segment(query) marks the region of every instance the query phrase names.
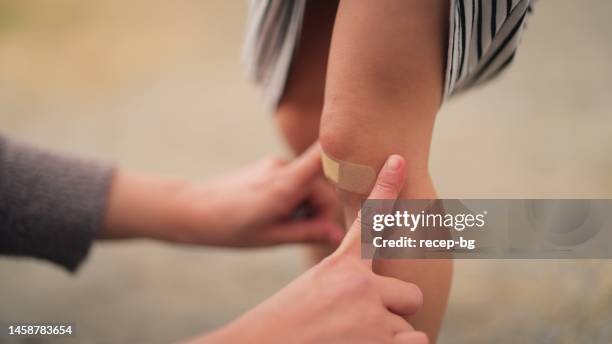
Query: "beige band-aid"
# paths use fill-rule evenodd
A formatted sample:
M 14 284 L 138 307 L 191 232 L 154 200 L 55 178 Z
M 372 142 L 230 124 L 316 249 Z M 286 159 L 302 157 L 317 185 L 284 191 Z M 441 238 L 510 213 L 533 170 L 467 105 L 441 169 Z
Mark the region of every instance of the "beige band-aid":
M 376 173 L 373 168 L 367 166 L 344 161 L 332 157 L 322 151 L 321 154 L 323 171 L 326 177 L 331 181 L 339 188 L 347 191 L 364 195 L 369 194 L 376 181 Z

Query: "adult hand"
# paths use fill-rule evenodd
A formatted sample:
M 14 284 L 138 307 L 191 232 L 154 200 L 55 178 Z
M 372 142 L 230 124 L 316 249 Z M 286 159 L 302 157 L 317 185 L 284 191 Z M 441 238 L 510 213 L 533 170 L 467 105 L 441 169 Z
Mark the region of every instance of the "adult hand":
M 360 259 L 360 217 L 357 218 L 341 244 L 333 254 L 308 271 L 272 297 L 227 326 L 203 338 L 197 339 L 193 343 L 226 343 L 255 341 L 265 343 L 405 343 L 419 344 L 427 343 L 427 335 L 415 331 L 404 318 L 415 313 L 422 304 L 422 294 L 417 286 L 393 278 L 376 275 L 371 271 L 371 261 Z M 379 174 L 377 182 L 370 195 L 371 199 L 396 199 L 402 187 L 405 176 L 405 161 L 398 156 L 391 156 Z
M 341 241 L 344 233 L 343 229 L 335 223 L 329 204 L 334 202 L 333 195 L 316 192 L 321 173 L 320 151 L 318 145 L 314 145 L 301 156 L 290 162 L 276 158 L 266 159 L 212 181 L 199 185 L 178 181 L 165 180 L 159 177 L 138 175 L 119 172 L 115 177 L 111 193 L 109 208 L 102 237 L 118 238 L 131 237 L 147 237 L 174 242 L 233 247 L 248 247 L 307 242 L 325 242 L 337 244 Z

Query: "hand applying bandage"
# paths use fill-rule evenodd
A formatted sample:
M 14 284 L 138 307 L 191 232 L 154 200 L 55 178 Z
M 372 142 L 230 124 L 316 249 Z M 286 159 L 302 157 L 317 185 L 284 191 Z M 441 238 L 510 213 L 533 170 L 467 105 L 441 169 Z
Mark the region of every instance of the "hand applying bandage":
M 416 285 L 395 279 L 374 274 L 371 268 L 371 261 L 360 258 L 360 217 L 352 225 L 342 243 L 334 253 L 309 270 L 275 295 L 227 326 L 203 338 L 197 339 L 192 343 L 236 343 L 254 341 L 265 343 L 385 343 L 426 344 L 428 340 L 425 334 L 415 331 L 405 318 L 414 314 L 422 305 L 422 294 Z M 405 162 L 400 156 L 391 156 L 381 170 L 369 197 L 373 199 L 397 199 L 405 177 Z
M 180 243 L 233 247 L 256 247 L 282 244 L 323 242 L 337 245 L 342 239 L 344 230 L 336 224 L 328 204 L 334 202 L 334 195 L 319 192 L 321 169 L 319 145 L 315 145 L 291 162 L 276 158 L 269 158 L 205 183 L 198 184 L 156 176 L 138 174 L 119 170 L 114 177 L 105 224 L 100 236 L 104 238 L 119 238 L 142 237 Z

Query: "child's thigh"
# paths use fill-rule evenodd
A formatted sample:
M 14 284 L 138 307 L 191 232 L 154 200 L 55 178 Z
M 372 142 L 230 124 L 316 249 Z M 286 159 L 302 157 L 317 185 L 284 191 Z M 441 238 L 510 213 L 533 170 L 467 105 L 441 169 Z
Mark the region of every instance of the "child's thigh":
M 378 1 L 353 0 L 340 2 L 336 19 L 328 64 L 323 115 L 320 131 L 320 139 L 325 150 L 341 159 L 369 165 L 378 169 L 390 154 L 402 154 L 408 161 L 409 180 L 424 182 L 428 178 L 428 164 L 429 150 L 435 117 L 442 100 L 444 83 L 446 52 L 448 45 L 448 0 L 382 0 Z
M 323 103 L 327 64 L 332 32 L 338 1 L 334 0 L 308 0 L 306 7 L 299 44 L 292 62 L 284 91 L 276 112 L 276 122 L 285 139 L 294 153 L 300 154 L 318 139 L 321 114 Z M 317 263 L 336 249 L 327 245 L 318 245 L 312 247 L 309 251 L 312 262 Z M 330 213 L 337 213 L 338 222 L 342 223 L 342 214 L 339 201 Z M 327 192 L 332 195 L 334 194 L 333 186 L 325 180 L 320 180 L 323 189 L 327 186 Z
M 322 110 L 328 57 L 331 38 L 338 2 L 333 0 L 311 0 L 307 2 L 298 48 L 292 61 L 284 91 L 276 112 L 276 121 L 281 131 L 295 153 L 300 153 L 318 139 L 320 120 Z

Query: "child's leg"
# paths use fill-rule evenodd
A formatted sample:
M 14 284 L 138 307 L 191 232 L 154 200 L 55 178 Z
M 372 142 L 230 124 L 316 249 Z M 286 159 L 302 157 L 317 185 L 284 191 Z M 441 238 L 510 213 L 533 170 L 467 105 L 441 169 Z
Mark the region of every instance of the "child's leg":
M 278 125 L 292 149 L 298 155 L 318 139 L 321 113 L 323 106 L 326 67 L 334 20 L 338 3 L 334 0 L 308 0 L 299 45 L 293 61 L 283 96 L 279 104 L 276 115 Z M 313 250 L 313 261 L 318 262 L 334 249 L 326 246 L 315 246 Z M 324 188 L 326 184 L 330 194 L 334 194 L 333 186 L 322 177 L 321 183 Z M 341 210 L 339 201 L 337 211 L 341 220 Z
M 400 198 L 435 198 L 435 191 L 428 170 L 429 149 L 435 116 L 442 100 L 446 53 L 448 42 L 449 0 L 341 0 L 337 11 L 328 65 L 320 138 L 323 149 L 331 155 L 343 160 L 368 165 L 378 170 L 391 153 L 403 155 L 407 159 L 408 178 Z M 447 304 L 452 271 L 452 260 L 388 260 L 375 263 L 376 272 L 409 281 L 418 285 L 424 293 L 424 305 L 413 320 L 414 327 L 427 332 L 434 342 Z M 353 220 L 359 206 L 359 195 L 344 195 L 343 200 L 349 220 Z

